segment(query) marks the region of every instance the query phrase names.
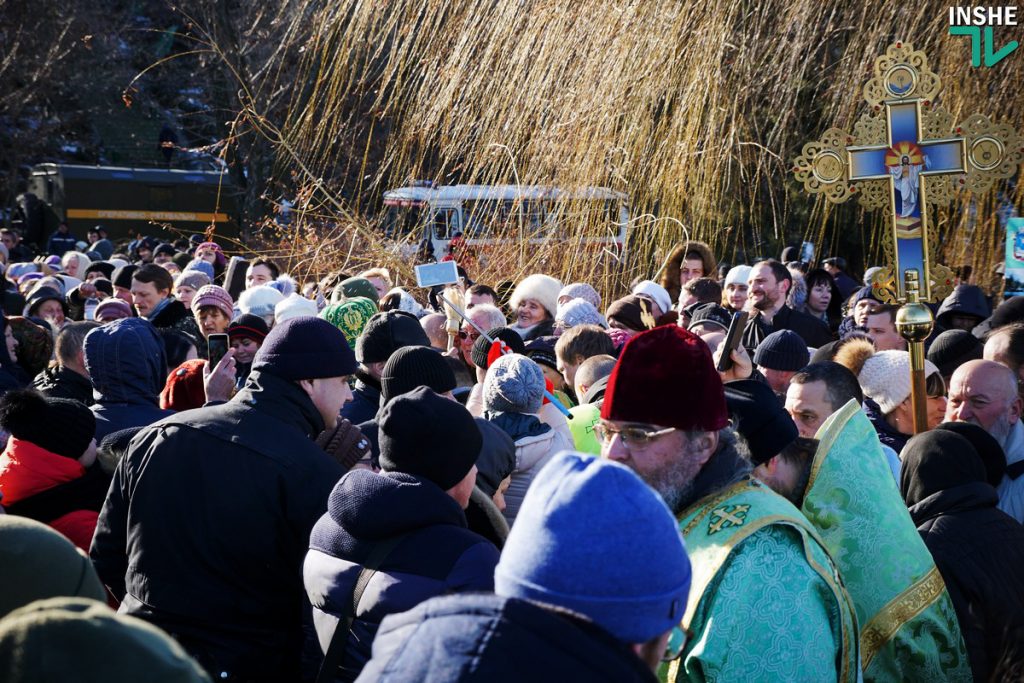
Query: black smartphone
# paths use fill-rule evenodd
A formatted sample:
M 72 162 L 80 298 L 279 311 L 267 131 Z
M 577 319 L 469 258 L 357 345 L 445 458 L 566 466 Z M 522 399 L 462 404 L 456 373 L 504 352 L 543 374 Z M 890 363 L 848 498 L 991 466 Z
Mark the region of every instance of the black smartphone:
M 725 339 L 722 343 L 722 352 L 716 368 L 719 372 L 725 372 L 732 368 L 733 362 L 731 358 L 731 352 L 737 348 L 741 340 L 748 318 L 748 313 L 744 311 L 734 313 Z
M 229 338 L 227 334 L 219 333 L 215 333 L 208 336 L 208 354 L 210 369 L 214 368 L 227 353 L 229 346 Z

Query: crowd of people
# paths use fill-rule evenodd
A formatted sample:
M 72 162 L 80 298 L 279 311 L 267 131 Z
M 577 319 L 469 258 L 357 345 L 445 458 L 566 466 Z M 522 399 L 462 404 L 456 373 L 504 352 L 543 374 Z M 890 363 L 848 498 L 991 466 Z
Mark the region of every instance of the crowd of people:
M 935 309 L 936 329 L 926 343 L 927 430 L 915 435 L 909 354 L 892 306 L 875 297 L 870 268 L 858 282 L 840 256 L 812 268 L 793 251 L 729 268 L 701 241 L 678 244 L 658 271 L 609 302 L 591 285 L 534 273 L 516 282 L 474 283 L 460 266 L 460 280 L 441 291 L 398 288 L 384 267 L 299 283 L 269 259 L 253 258 L 234 270 L 220 245 L 199 236 L 169 243 L 146 237 L 115 246 L 98 226 L 80 243 L 62 225 L 37 256 L 11 231 L 2 231 L 0 418 L 0 668 L 4 680 L 305 681 L 981 681 L 1018 679 L 1024 670 L 1024 297 L 993 302 L 966 274 Z M 748 318 L 735 346 L 726 337 L 740 312 Z M 213 351 L 224 334 L 230 349 Z

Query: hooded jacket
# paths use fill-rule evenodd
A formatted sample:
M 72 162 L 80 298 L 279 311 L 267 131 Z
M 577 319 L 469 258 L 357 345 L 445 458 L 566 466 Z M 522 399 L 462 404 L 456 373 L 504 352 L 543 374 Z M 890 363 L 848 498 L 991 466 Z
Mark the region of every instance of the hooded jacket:
M 675 246 L 668 257 L 661 273 L 659 283 L 669 294 L 672 301 L 677 301 L 681 290 L 680 277 L 680 268 L 686 254 L 693 251 L 701 255 L 703 270 L 703 276 L 717 279 L 717 260 L 707 244 L 697 241 L 688 241 Z
M 515 442 L 516 462 L 509 487 L 505 494 L 506 508 L 504 513 L 510 527 L 514 522 L 527 491 L 535 476 L 557 452 L 573 449 L 571 436 L 567 437 L 562 431 L 553 429 L 548 425 L 543 423 L 534 415 L 511 413 L 485 413 L 485 417 L 503 429 Z
M 327 497 L 344 470 L 312 441 L 325 425 L 313 402 L 297 384 L 260 371 L 252 371 L 245 388 L 226 403 L 179 413 L 141 430 L 118 465 L 97 528 L 90 555 L 101 579 L 122 602 L 121 611 L 145 619 L 169 632 L 219 681 L 222 670 L 243 680 L 276 681 L 299 679 L 299 658 L 303 636 L 301 567 L 311 529 L 326 508 Z
M 313 618 L 321 648 L 325 653 L 367 558 L 377 544 L 404 534 L 369 581 L 356 608 L 351 632 L 348 637 L 342 680 L 354 680 L 370 656 L 370 647 L 383 617 L 408 610 L 431 597 L 455 592 L 492 590 L 498 552 L 494 545 L 466 528 L 466 517 L 458 504 L 435 484 L 417 476 L 394 472 L 375 474 L 366 470 L 354 470 L 346 474 L 331 493 L 328 509 L 313 529 L 303 570 L 306 592 L 314 611 Z
M 389 616 L 382 625 L 373 647 L 373 657 L 358 680 L 382 683 L 423 683 L 428 682 L 497 683 L 527 681 L 537 683 L 575 681 L 652 683 L 658 679 L 628 646 L 583 617 L 556 607 L 493 595 L 461 595 L 435 598 L 406 613 Z
M 904 450 L 900 489 L 911 515 L 944 580 L 956 611 L 976 682 L 990 680 L 1001 658 L 1007 655 L 1019 662 L 1024 653 L 1024 527 L 996 507 L 997 493 L 986 481 L 984 465 L 965 437 L 943 430 L 934 430 L 915 437 Z
M 950 329 L 949 318 L 955 315 L 969 315 L 977 317 L 978 322 L 989 317 L 990 313 L 989 305 L 984 293 L 978 286 L 962 284 L 955 287 L 952 293 L 944 299 L 936 315 L 936 322 L 945 328 Z
M 93 385 L 95 403 L 92 407 L 97 423 L 96 436 L 97 442 L 108 434 L 122 429 L 149 425 L 173 413 L 159 408 L 158 399 L 167 375 L 164 345 L 152 324 L 140 318 L 126 318 L 97 328 L 87 333 L 84 345 L 84 360 Z
M 29 517 L 50 525 L 84 551 L 89 550 L 108 479 L 95 467 L 87 469 L 76 460 L 53 453 L 33 443 L 12 437 L 0 457 L 0 490 L 4 492 L 3 506 L 9 513 Z M 70 494 L 71 488 L 78 493 Z

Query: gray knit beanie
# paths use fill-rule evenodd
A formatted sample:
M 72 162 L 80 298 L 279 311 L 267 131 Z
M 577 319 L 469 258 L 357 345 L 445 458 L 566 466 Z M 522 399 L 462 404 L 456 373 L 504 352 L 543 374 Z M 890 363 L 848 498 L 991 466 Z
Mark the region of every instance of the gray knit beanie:
M 488 369 L 483 388 L 485 409 L 491 412 L 502 412 L 532 414 L 540 411 L 544 395 L 545 383 L 543 372 L 536 363 L 523 355 L 509 354 L 497 359 Z

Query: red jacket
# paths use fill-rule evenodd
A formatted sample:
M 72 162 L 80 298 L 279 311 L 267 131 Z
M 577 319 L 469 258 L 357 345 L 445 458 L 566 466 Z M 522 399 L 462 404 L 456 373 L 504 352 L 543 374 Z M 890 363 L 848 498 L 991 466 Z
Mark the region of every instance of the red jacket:
M 3 503 L 5 507 L 25 500 L 52 487 L 69 482 L 82 477 L 86 470 L 79 461 L 52 453 L 32 443 L 11 437 L 6 448 L 0 456 L 0 489 L 3 493 Z M 68 538 L 77 546 L 88 552 L 98 517 L 98 511 L 77 510 L 63 515 L 51 521 L 50 525 Z

